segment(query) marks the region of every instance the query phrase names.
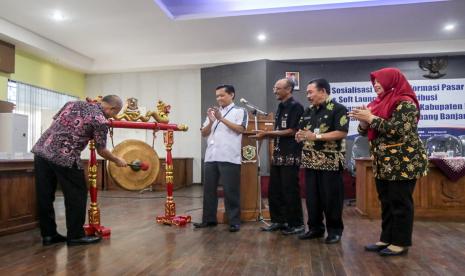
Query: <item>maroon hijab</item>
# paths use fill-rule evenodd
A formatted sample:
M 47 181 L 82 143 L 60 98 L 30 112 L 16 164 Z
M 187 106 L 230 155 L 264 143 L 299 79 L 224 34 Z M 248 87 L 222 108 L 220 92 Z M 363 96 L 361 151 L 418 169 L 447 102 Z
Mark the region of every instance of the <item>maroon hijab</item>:
M 394 110 L 401 101 L 408 101 L 414 103 L 417 107 L 418 110 L 420 110 L 417 98 L 413 90 L 405 77 L 399 69 L 395 68 L 383 68 L 370 74 L 372 84 L 374 85 L 375 79 L 380 83 L 384 90 L 385 91 L 372 101 L 368 106 L 373 114 L 384 119 L 388 119 L 391 117 Z M 376 130 L 369 128 L 368 133 L 368 139 L 371 140 L 375 139 L 378 135 Z

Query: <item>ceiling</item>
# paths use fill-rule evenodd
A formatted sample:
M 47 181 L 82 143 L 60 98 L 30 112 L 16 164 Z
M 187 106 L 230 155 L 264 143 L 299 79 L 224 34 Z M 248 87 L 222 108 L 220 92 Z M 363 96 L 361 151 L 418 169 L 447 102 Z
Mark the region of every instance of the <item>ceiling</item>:
M 325 10 L 317 10 L 185 20 L 173 20 L 152 0 L 70 0 L 66 1 L 52 0 L 0 0 L 0 38 L 16 44 L 18 48 L 34 53 L 57 63 L 88 73 L 99 73 L 203 67 L 221 64 L 261 59 L 282 60 L 308 60 L 363 58 L 441 54 L 465 54 L 465 1 L 450 1 L 369 7 L 341 8 Z M 52 21 L 51 16 L 56 8 L 63 12 L 64 20 L 60 22 Z M 444 32 L 443 26 L 452 22 L 458 27 L 452 32 Z M 267 40 L 261 43 L 255 37 L 262 32 L 267 35 Z
M 334 9 L 343 8 L 363 7 L 376 6 L 429 2 L 448 1 L 446 0 L 309 0 L 230 0 L 154 0 L 170 18 L 177 20 L 222 17 L 230 16 L 251 15 L 289 12 Z

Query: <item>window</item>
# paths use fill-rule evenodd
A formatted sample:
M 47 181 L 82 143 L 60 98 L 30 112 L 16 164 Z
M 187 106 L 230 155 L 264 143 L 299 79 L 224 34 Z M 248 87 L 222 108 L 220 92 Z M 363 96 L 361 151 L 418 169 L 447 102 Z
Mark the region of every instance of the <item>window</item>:
M 15 113 L 28 115 L 28 143 L 27 147 L 29 152 L 42 133 L 50 126 L 52 118 L 55 114 L 66 102 L 77 100 L 79 98 L 26 84 L 9 80 L 8 83 L 8 101 L 16 104 Z
M 8 81 L 8 90 L 7 101 L 8 101 L 12 103 L 16 104 L 16 100 L 17 94 L 16 95 L 17 87 L 17 83 L 12 81 Z

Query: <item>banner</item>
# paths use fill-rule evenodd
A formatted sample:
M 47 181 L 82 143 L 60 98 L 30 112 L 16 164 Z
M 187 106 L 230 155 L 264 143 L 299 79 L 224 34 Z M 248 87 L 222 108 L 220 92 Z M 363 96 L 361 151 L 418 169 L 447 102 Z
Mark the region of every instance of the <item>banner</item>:
M 408 80 L 417 95 L 420 105 L 420 110 L 419 133 L 422 138 L 427 138 L 431 136 L 443 134 L 449 134 L 457 136 L 461 135 L 465 135 L 465 79 L 443 79 L 439 80 Z M 355 82 L 331 83 L 331 96 L 338 102 L 346 106 L 349 111 L 354 108 L 367 104 L 376 98 L 376 95 L 370 81 L 366 82 Z M 349 136 L 357 135 L 357 131 L 358 121 L 351 119 L 349 131 Z

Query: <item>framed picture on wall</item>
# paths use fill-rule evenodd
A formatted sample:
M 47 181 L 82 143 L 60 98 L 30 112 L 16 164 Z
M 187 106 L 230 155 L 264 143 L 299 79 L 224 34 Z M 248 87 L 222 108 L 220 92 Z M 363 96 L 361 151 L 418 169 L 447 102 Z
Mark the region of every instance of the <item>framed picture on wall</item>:
M 289 79 L 294 82 L 294 90 L 300 90 L 300 76 L 299 72 L 285 72 L 285 78 Z

